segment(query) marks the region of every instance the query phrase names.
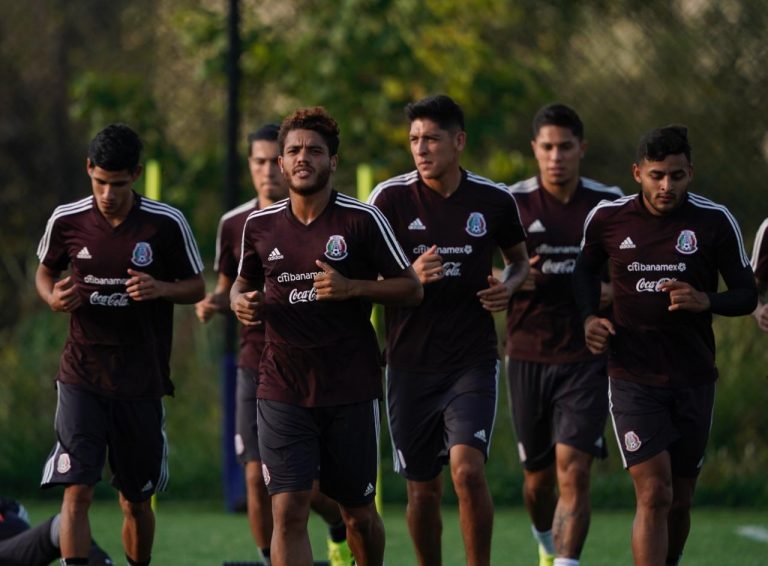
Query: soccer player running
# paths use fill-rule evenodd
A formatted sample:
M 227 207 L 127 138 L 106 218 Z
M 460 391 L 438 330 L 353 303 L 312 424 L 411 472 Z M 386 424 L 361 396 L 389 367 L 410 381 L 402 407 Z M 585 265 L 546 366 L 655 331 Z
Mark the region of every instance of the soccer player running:
M 87 564 L 91 541 L 88 513 L 107 453 L 124 518 L 121 538 L 129 565 L 149 564 L 155 527 L 150 497 L 165 487 L 168 479 L 167 450 L 162 396 L 173 393 L 169 363 L 172 338 L 174 303 L 195 303 L 205 296 L 202 265 L 195 239 L 181 211 L 136 194 L 131 187 L 143 171 L 139 162 L 142 145 L 136 133 L 123 124 L 112 124 L 100 131 L 90 143 L 86 164 L 93 195 L 54 209 L 38 248 L 40 263 L 36 275 L 37 292 L 53 311 L 70 314 L 70 328 L 56 378 L 58 397 L 55 425 L 57 441 L 45 465 L 42 486 L 64 485 L 60 533 L 62 564 Z M 69 266 L 71 274 L 60 278 Z
M 540 174 L 510 186 L 528 235 L 526 245 L 532 268 L 527 279 L 513 296 L 508 308 L 506 350 L 509 401 L 518 440 L 518 450 L 524 469 L 523 499 L 532 521 L 532 531 L 539 544 L 540 565 L 577 566 L 587 534 L 590 520 L 590 468 L 594 457 L 605 457 L 604 430 L 608 412 L 606 362 L 605 356 L 592 354 L 587 348 L 572 290 L 572 275 L 582 235 L 583 223 L 589 211 L 603 199 L 613 200 L 623 195 L 620 190 L 580 176 L 580 164 L 587 148 L 582 121 L 573 109 L 561 104 L 550 104 L 540 109 L 534 117 L 532 146 Z M 602 283 L 601 309 L 610 303 L 610 284 Z
M 463 111 L 449 96 L 436 95 L 408 105 L 405 112 L 410 123 L 410 148 L 417 170 L 379 183 L 369 201 L 379 207 L 390 221 L 424 287 L 424 300 L 418 307 L 386 307 L 388 415 L 393 444 L 395 470 L 407 479 L 407 521 L 419 564 L 432 566 L 441 564 L 441 532 L 442 467 L 448 462 L 458 501 L 467 565 L 489 565 L 494 508 L 484 474 L 496 413 L 499 366 L 496 335 L 492 313 L 505 310 L 511 295 L 525 278 L 529 268 L 522 227 L 515 201 L 506 188 L 461 168 L 459 160 L 466 143 Z M 501 280 L 492 276 L 492 258 L 499 247 L 507 265 Z
M 678 565 L 690 527 L 690 508 L 710 429 L 717 375 L 711 315 L 740 316 L 754 311 L 757 291 L 738 225 L 726 207 L 687 191 L 694 175 L 686 127 L 674 125 L 649 131 L 640 140 L 632 175 L 641 187 L 640 193 L 596 206 L 585 222 L 583 244 L 573 278 L 588 346 L 595 355 L 608 351 L 610 410 L 623 461 L 632 478 L 636 495 L 636 512 L 632 532 L 632 548 L 635 565 Z M 599 275 L 607 260 L 614 292 L 613 321 L 598 315 Z M 718 273 L 722 276 L 728 290 L 718 292 Z
M 751 264 L 754 271 L 758 292 L 758 305 L 753 314 L 757 322 L 759 328 L 764 332 L 768 332 L 768 305 L 765 301 L 765 294 L 768 289 L 768 219 L 764 219 L 757 232 L 754 243 Z
M 381 379 L 378 345 L 370 320 L 371 302 L 416 305 L 422 298 L 421 286 L 384 216 L 376 209 L 333 189 L 331 177 L 338 164 L 339 131 L 336 122 L 321 107 L 297 110 L 282 122 L 278 140 L 280 151 L 279 164 L 289 188 L 289 199 L 249 215 L 245 225 L 239 274 L 231 289 L 231 306 L 244 325 L 266 324 L 266 341 L 260 364 L 257 398 L 259 441 L 265 481 L 271 497 L 274 526 L 271 554 L 273 566 L 313 564 L 307 526 L 313 482 L 319 469 L 320 490 L 338 502 L 347 528 L 347 539 L 358 566 L 383 564 L 384 529 L 374 503 L 377 470 Z
M 215 313 L 231 313 L 229 295 L 233 283 L 237 276 L 243 229 L 247 218 L 252 212 L 266 208 L 287 197 L 288 189 L 278 165 L 279 150 L 277 140 L 280 127 L 276 124 L 266 124 L 248 136 L 248 164 L 256 197 L 223 215 L 218 227 L 214 268 L 218 275 L 215 290 L 195 305 L 197 316 L 203 322 L 208 322 Z M 271 504 L 264 480 L 258 444 L 258 433 L 256 407 L 257 401 L 258 368 L 265 341 L 264 325 L 251 325 L 241 327 L 236 390 L 236 432 L 234 440 L 236 455 L 245 468 L 248 517 L 252 535 L 267 565 L 270 559 L 270 544 L 273 526 Z M 311 506 L 329 525 L 328 556 L 331 566 L 349 565 L 352 561 L 351 551 L 346 543 L 346 528 L 337 503 L 320 492 L 314 485 Z

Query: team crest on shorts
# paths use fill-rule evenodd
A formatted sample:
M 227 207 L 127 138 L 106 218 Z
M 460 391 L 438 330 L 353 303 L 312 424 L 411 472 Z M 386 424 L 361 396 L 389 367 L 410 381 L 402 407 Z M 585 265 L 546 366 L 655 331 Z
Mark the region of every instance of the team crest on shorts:
M 267 464 L 262 463 L 262 471 L 265 485 L 269 485 L 271 478 L 269 471 L 266 465 Z
M 63 474 L 67 473 L 71 468 L 71 461 L 69 456 L 66 452 L 59 455 L 57 462 L 57 469 L 56 467 L 58 473 Z
M 634 431 L 630 431 L 624 434 L 624 439 L 625 447 L 628 452 L 634 452 L 638 450 L 641 446 L 642 442 L 638 436 Z
M 144 267 L 150 265 L 153 260 L 153 253 L 150 244 L 146 242 L 137 242 L 134 248 L 131 260 L 133 264 L 139 267 Z
M 487 232 L 487 224 L 483 214 L 479 212 L 471 212 L 468 218 L 465 229 L 468 234 L 475 237 L 479 237 L 484 236 Z
M 348 254 L 348 249 L 344 237 L 340 235 L 331 235 L 327 243 L 324 255 L 329 259 L 335 261 L 343 260 Z
M 683 254 L 688 255 L 695 253 L 698 249 L 698 245 L 696 234 L 691 230 L 682 230 L 678 236 L 675 247 L 676 251 Z

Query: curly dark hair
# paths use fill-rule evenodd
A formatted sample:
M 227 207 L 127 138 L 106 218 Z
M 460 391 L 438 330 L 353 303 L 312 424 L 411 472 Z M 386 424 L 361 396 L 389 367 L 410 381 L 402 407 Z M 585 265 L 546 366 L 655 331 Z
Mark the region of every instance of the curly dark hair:
M 283 151 L 286 137 L 289 132 L 293 130 L 302 129 L 314 131 L 321 135 L 326 143 L 330 156 L 337 155 L 340 142 L 339 137 L 340 130 L 337 123 L 322 106 L 308 108 L 300 108 L 284 119 L 280 127 L 280 131 L 278 137 L 278 142 L 281 154 Z

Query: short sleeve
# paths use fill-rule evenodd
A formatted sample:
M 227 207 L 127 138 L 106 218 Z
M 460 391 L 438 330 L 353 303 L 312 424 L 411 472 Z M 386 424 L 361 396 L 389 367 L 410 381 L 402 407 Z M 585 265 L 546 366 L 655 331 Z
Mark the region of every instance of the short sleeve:
M 261 282 L 264 280 L 264 272 L 262 263 L 256 247 L 254 232 L 255 218 L 250 218 L 245 222 L 242 234 L 241 247 L 241 256 L 238 269 L 238 275 L 247 280 Z
M 51 269 L 57 271 L 63 271 L 67 269 L 70 261 L 66 244 L 64 240 L 62 229 L 62 224 L 63 220 L 57 217 L 58 207 L 53 215 L 48 220 L 45 231 L 38 245 L 37 254 L 39 259 L 42 264 Z
M 365 208 L 369 213 L 367 228 L 368 235 L 366 239 L 369 243 L 369 251 L 370 257 L 374 258 L 376 268 L 381 276 L 385 278 L 394 277 L 399 275 L 411 265 L 401 247 L 389 222 L 381 210 L 374 206 L 369 206 Z
M 751 264 L 758 282 L 762 285 L 768 284 L 768 218 L 763 221 L 758 230 L 754 244 L 751 260 Z
M 522 224 L 518 207 L 516 201 L 511 193 L 507 193 L 508 198 L 505 199 L 505 204 L 503 208 L 503 214 L 495 238 L 496 243 L 501 249 L 505 250 L 525 240 L 526 234 Z

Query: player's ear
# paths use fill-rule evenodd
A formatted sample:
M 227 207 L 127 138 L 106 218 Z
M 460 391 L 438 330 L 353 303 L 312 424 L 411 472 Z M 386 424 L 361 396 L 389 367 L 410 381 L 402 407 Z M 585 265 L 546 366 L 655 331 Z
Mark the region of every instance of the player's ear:
M 90 176 L 95 166 L 94 165 L 91 161 L 90 158 L 86 158 L 86 166 L 88 175 Z
M 580 146 L 580 158 L 582 158 L 583 159 L 586 153 L 588 146 L 589 145 L 587 140 L 581 140 L 579 144 Z
M 131 175 L 132 182 L 135 182 L 141 175 L 143 171 L 143 167 L 141 164 L 137 164 L 137 165 L 132 174 Z
M 278 155 L 278 165 L 281 173 L 285 172 L 284 171 L 283 162 L 283 157 L 282 155 Z
M 330 157 L 330 170 L 334 173 L 337 167 L 339 158 L 338 154 L 337 154 Z
M 642 178 L 641 173 L 640 167 L 637 163 L 633 163 L 632 166 L 632 173 L 634 178 L 637 183 L 641 183 Z

